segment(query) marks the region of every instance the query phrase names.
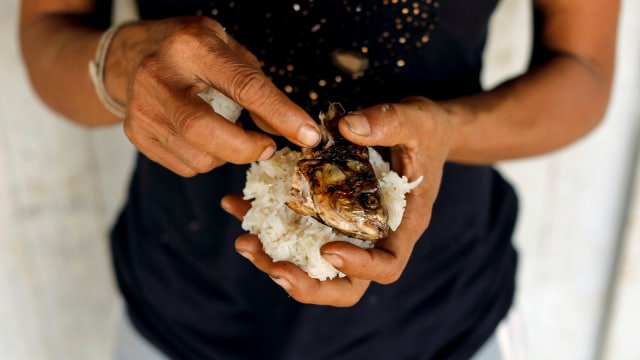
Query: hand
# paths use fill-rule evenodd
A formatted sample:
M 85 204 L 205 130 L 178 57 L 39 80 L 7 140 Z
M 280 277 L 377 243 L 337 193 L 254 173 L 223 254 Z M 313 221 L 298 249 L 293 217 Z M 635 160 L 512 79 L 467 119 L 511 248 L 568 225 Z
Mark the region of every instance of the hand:
M 374 249 L 363 249 L 345 242 L 333 242 L 325 244 L 321 249 L 324 258 L 348 276 L 327 281 L 319 281 L 308 276 L 299 267 L 287 262 L 274 262 L 264 252 L 256 235 L 245 234 L 236 239 L 236 249 L 257 267 L 268 274 L 294 298 L 299 302 L 338 306 L 350 306 L 358 302 L 372 281 L 384 284 L 392 283 L 400 277 L 407 263 L 415 243 L 426 229 L 430 220 L 432 207 L 439 189 L 443 167 L 453 140 L 453 126 L 445 109 L 428 99 L 415 97 L 407 99 L 399 103 L 379 105 L 348 115 L 342 119 L 339 126 L 342 134 L 351 141 L 362 145 L 390 147 L 392 168 L 412 181 L 423 175 L 424 181 L 407 195 L 407 206 L 401 226 L 387 238 L 379 241 Z M 235 195 L 224 197 L 222 207 L 241 220 L 251 204 Z
M 284 136 L 300 146 L 314 146 L 321 139 L 315 121 L 277 89 L 263 73 L 255 56 L 225 33 L 220 24 L 206 17 L 187 17 L 156 21 L 141 22 L 123 27 L 117 34 L 110 48 L 106 69 L 106 89 L 116 100 L 127 104 L 128 111 L 124 124 L 125 133 L 133 144 L 150 159 L 183 176 L 191 176 L 209 171 L 225 162 L 246 163 L 269 158 L 275 150 L 275 143 L 269 136 L 256 132 L 246 131 L 223 118 L 196 95 L 205 88 L 212 87 L 222 92 L 248 110 L 255 122 L 266 131 Z

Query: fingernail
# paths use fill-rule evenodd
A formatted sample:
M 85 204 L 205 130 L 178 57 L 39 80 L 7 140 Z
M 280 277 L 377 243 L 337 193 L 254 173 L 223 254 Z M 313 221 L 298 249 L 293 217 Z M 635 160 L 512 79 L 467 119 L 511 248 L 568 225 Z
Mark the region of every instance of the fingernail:
M 320 140 L 320 134 L 317 129 L 312 126 L 308 125 L 303 125 L 299 130 L 297 134 L 297 140 L 304 145 L 310 147 L 316 146 Z
M 258 161 L 264 161 L 270 159 L 273 155 L 275 151 L 275 147 L 271 146 L 269 146 L 264 150 L 258 159 Z
M 334 254 L 323 253 L 322 255 L 324 259 L 334 266 L 335 267 L 339 268 L 343 266 L 344 262 L 343 258 L 338 255 Z
M 237 252 L 242 256 L 252 262 L 253 262 L 253 256 L 249 253 L 242 250 L 240 250 L 236 249 Z
M 365 115 L 361 113 L 357 112 L 353 112 L 346 115 L 345 118 L 346 123 L 350 130 L 352 132 L 358 135 L 365 136 L 370 134 L 371 130 L 369 122 Z
M 270 274 L 270 277 L 273 281 L 284 289 L 287 290 L 291 289 L 292 286 L 291 285 L 287 279 L 277 276 L 271 276 Z

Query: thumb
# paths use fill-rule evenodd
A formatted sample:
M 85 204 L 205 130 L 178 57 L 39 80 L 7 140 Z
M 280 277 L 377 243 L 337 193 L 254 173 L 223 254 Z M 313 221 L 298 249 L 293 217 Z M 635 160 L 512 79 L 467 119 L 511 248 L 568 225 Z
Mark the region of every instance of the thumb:
M 339 125 L 341 134 L 350 141 L 360 145 L 371 146 L 384 146 L 389 147 L 405 143 L 416 136 L 411 134 L 415 129 L 407 123 L 413 118 L 404 113 L 408 111 L 402 104 L 383 104 L 358 111 L 346 114 L 340 121 Z
M 195 75 L 207 85 L 214 88 L 246 109 L 249 113 L 258 117 L 271 129 L 299 146 L 310 147 L 317 145 L 322 138 L 317 124 L 314 119 L 276 87 L 271 80 L 261 69 L 257 58 L 228 34 L 220 24 L 214 21 L 204 21 L 211 36 L 199 40 L 204 42 L 204 46 L 198 46 L 190 58 L 197 59 L 195 63 Z

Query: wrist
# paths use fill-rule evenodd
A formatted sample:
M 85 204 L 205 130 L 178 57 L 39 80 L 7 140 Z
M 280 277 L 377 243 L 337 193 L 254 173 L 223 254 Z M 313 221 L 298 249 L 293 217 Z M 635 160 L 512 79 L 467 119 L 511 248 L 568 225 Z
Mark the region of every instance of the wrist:
M 141 37 L 141 34 L 136 23 L 122 25 L 114 35 L 106 55 L 104 62 L 104 87 L 108 95 L 116 102 L 126 107 L 128 100 L 128 93 L 129 79 L 131 79 L 140 60 L 140 55 L 141 48 L 145 42 Z
M 111 46 L 112 41 L 120 26 L 112 26 L 101 34 L 97 43 L 94 59 L 89 62 L 89 75 L 94 87 L 95 92 L 104 107 L 114 115 L 119 118 L 124 118 L 126 114 L 126 109 L 123 105 L 112 98 L 107 91 L 105 85 L 105 70 L 107 54 Z
M 458 99 L 452 99 L 439 102 L 440 106 L 443 108 L 447 115 L 448 122 L 451 128 L 451 139 L 450 146 L 447 158 L 448 161 L 464 161 L 465 157 L 465 151 L 469 144 L 469 140 L 467 135 L 469 126 L 473 117 L 471 110 Z

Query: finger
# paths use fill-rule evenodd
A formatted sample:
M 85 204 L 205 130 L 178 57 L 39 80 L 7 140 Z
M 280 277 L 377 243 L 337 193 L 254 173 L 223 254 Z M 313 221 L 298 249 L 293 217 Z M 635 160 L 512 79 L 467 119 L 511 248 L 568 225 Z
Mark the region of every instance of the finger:
M 353 305 L 361 299 L 371 282 L 367 280 L 346 278 L 336 278 L 331 280 L 323 281 L 309 277 L 307 273 L 295 265 L 289 262 L 275 262 L 262 250 L 262 246 L 258 238 L 254 235 L 245 234 L 236 239 L 236 250 L 255 265 L 258 269 L 266 273 L 294 299 L 303 303 L 344 307 Z
M 317 145 L 321 138 L 320 132 L 317 124 L 304 110 L 294 103 L 283 93 L 278 89 L 253 60 L 246 60 L 249 56 L 245 53 L 246 49 L 236 46 L 230 41 L 233 47 L 226 44 L 215 43 L 207 47 L 208 51 L 197 58 L 201 59 L 196 65 L 196 70 L 207 84 L 217 89 L 238 103 L 247 110 L 261 119 L 274 131 L 300 146 L 311 147 Z
M 427 123 L 428 117 L 428 113 L 420 113 L 415 106 L 411 106 L 407 104 L 395 103 L 396 104 L 387 103 L 378 105 L 347 114 L 343 117 L 339 123 L 339 127 L 342 134 L 349 140 L 360 145 L 375 146 L 387 146 L 389 147 L 404 144 L 412 145 L 415 141 L 417 132 Z
M 178 130 L 187 142 L 199 149 L 214 156 L 235 164 L 244 164 L 269 159 L 276 151 L 275 142 L 270 137 L 254 131 L 246 130 L 229 122 L 221 116 L 207 109 L 197 112 L 190 113 L 186 109 L 181 112 L 185 115 L 177 120 Z
M 173 124 L 176 130 L 164 129 L 164 137 L 159 137 L 167 142 L 167 146 L 175 150 L 180 157 L 200 170 L 206 170 L 209 163 L 218 159 L 236 164 L 243 164 L 270 158 L 276 150 L 274 140 L 265 135 L 252 131 L 247 131 L 228 121 L 217 113 L 207 104 L 191 94 L 177 94 L 173 92 L 164 92 L 158 94 L 167 116 Z
M 183 177 L 191 177 L 197 175 L 199 171 L 197 171 L 186 164 L 172 152 L 169 150 L 161 143 L 155 139 L 146 136 L 144 137 L 140 137 L 130 138 L 133 145 L 150 160 L 159 164 L 171 171 Z
M 346 242 L 331 242 L 322 246 L 321 251 L 323 258 L 349 277 L 371 280 L 383 284 L 388 284 L 394 282 L 399 278 L 407 264 L 410 253 L 413 247 L 413 242 L 392 233 L 387 239 L 380 240 L 374 249 L 363 249 Z
M 190 177 L 199 173 L 174 154 L 175 153 L 160 142 L 155 134 L 156 130 L 165 127 L 157 119 L 164 117 L 155 111 L 156 116 L 148 116 L 148 112 L 142 112 L 135 106 L 131 107 L 123 123 L 123 129 L 125 134 L 131 143 L 142 153 L 149 159 L 184 177 Z
M 207 87 L 213 87 L 238 103 L 250 112 L 256 114 L 263 119 L 277 132 L 298 145 L 309 147 L 314 146 L 320 141 L 321 137 L 317 124 L 305 111 L 290 100 L 285 94 L 280 91 L 262 71 L 254 56 L 228 36 L 219 23 L 206 17 L 191 18 L 176 31 L 167 42 L 163 50 L 159 52 L 161 59 L 169 59 L 173 70 L 179 74 L 179 80 L 196 87 L 199 92 Z M 155 56 L 148 56 L 152 61 Z
M 242 198 L 242 195 L 238 194 L 231 194 L 224 196 L 221 200 L 221 205 L 224 210 L 235 217 L 240 221 L 244 220 L 244 217 L 251 207 L 251 202 Z
M 235 42 L 216 21 L 203 17 L 192 18 L 170 37 L 163 55 L 170 59 L 174 68 L 186 82 L 191 84 L 201 91 L 208 87 L 213 87 L 238 103 L 250 112 L 258 115 L 279 133 L 298 145 L 309 147 L 314 146 L 320 141 L 321 137 L 317 124 L 305 111 L 294 103 L 272 83 L 270 79 L 262 72 L 255 56 L 248 54 L 247 50 Z
M 272 135 L 279 135 L 277 131 L 272 128 L 266 121 L 261 118 L 256 114 L 251 114 L 252 119 L 257 126 L 263 131 Z
M 307 304 L 326 305 L 341 307 L 347 307 L 355 305 L 362 297 L 370 284 L 371 281 L 349 277 L 337 277 L 330 280 L 322 281 L 309 277 L 302 269 L 288 262 L 278 262 L 274 264 L 270 273 L 275 282 L 284 288 L 289 295 L 299 302 Z
M 197 148 L 187 141 L 179 134 L 173 131 L 169 131 L 166 136 L 159 140 L 163 145 L 185 164 L 199 173 L 203 174 L 209 172 L 215 168 L 224 164 L 227 160 Z
M 242 67 L 236 64 L 236 68 L 229 77 L 213 84 L 217 88 L 236 101 L 247 110 L 261 119 L 275 132 L 283 136 L 292 142 L 303 147 L 312 147 L 317 145 L 321 139 L 320 131 L 316 122 L 301 108 L 294 103 L 275 86 L 259 69 Z
M 384 284 L 395 282 L 402 274 L 408 262 L 416 242 L 426 229 L 430 221 L 432 206 L 437 194 L 438 185 L 437 183 L 420 191 L 416 189 L 406 195 L 407 203 L 403 219 L 399 227 L 386 238 L 378 241 L 374 249 L 363 249 L 346 242 L 331 242 L 322 246 L 321 251 L 324 258 L 342 272 L 351 277 L 367 279 Z
M 197 148 L 192 144 L 185 140 L 183 136 L 176 131 L 175 127 L 167 116 L 159 110 L 155 111 L 151 110 L 147 113 L 139 113 L 133 112 L 133 116 L 137 116 L 137 121 L 128 121 L 129 128 L 137 128 L 136 133 L 143 139 L 150 139 L 162 146 L 168 152 L 172 154 L 183 163 L 197 173 L 205 173 L 210 171 L 215 168 L 224 164 L 225 160 Z

